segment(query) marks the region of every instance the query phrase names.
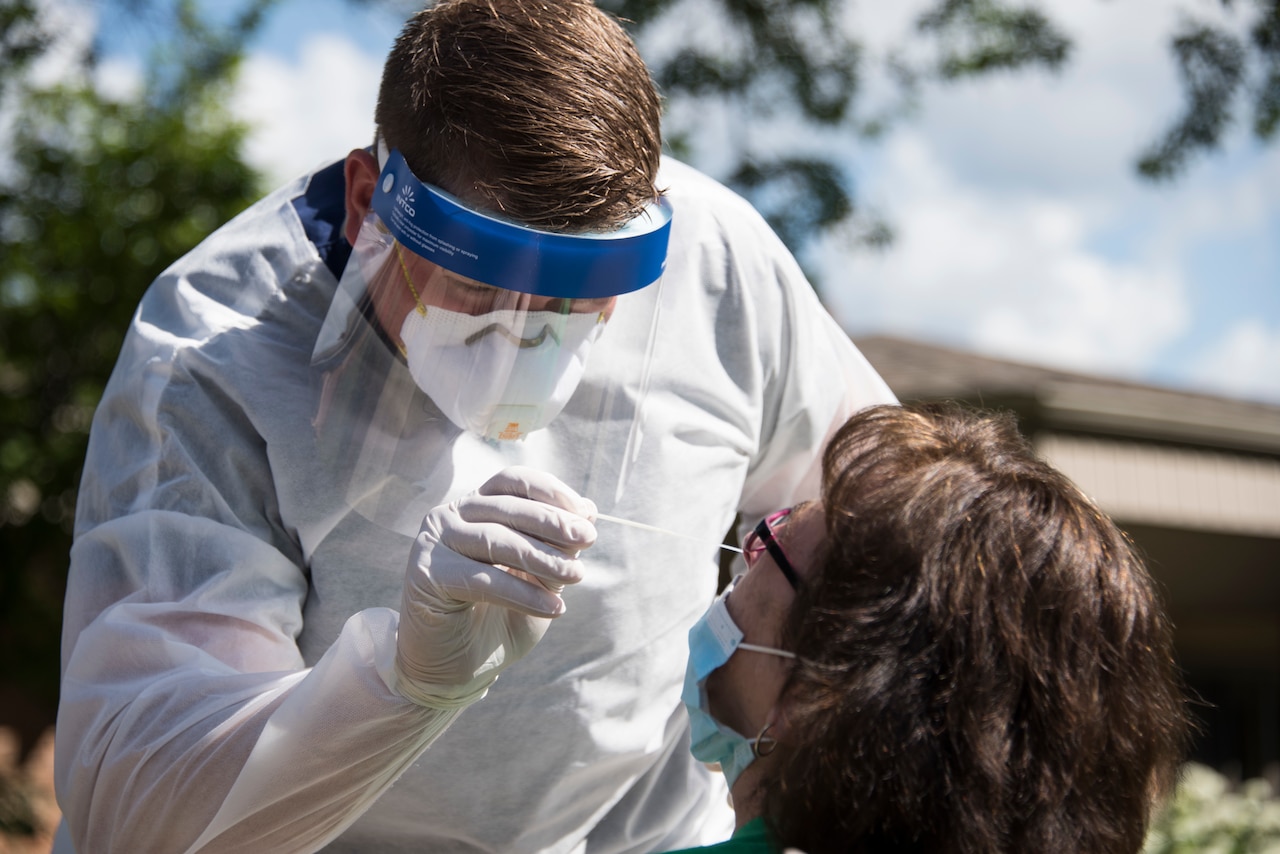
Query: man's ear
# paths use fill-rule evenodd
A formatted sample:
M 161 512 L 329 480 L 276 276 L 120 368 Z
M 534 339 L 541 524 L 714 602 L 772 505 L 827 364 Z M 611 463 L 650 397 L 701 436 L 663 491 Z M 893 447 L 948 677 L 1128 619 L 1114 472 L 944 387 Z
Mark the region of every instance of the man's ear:
M 373 193 L 380 173 L 376 160 L 371 153 L 363 149 L 355 149 L 348 154 L 344 165 L 346 218 L 344 224 L 344 234 L 348 242 L 354 246 L 359 233 L 360 227 L 371 206 Z

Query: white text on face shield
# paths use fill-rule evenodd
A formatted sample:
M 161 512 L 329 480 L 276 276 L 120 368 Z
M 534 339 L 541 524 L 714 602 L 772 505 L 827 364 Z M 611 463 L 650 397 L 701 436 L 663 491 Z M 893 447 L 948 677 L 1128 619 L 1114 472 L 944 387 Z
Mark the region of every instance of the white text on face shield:
M 412 204 L 415 200 L 412 188 L 404 184 L 396 195 L 395 202 L 398 208 L 411 217 L 416 216 L 416 211 Z

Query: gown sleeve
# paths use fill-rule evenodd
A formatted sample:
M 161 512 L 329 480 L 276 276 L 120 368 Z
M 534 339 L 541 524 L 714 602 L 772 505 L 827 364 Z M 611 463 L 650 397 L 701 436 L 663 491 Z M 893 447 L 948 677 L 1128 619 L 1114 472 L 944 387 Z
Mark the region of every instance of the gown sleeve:
M 242 220 L 216 239 L 222 249 L 163 275 L 143 300 L 95 418 L 80 491 L 64 615 L 62 688 L 57 726 L 56 785 L 65 821 L 78 851 L 313 851 L 350 825 L 427 747 L 459 713 L 421 708 L 394 692 L 393 661 L 398 614 L 384 607 L 353 614 L 325 655 L 309 668 L 297 645 L 310 584 L 303 548 L 282 515 L 260 414 L 243 399 L 244 379 L 288 362 L 289 341 L 273 340 L 260 349 L 221 347 L 228 337 L 271 338 L 262 319 L 278 307 L 283 291 L 267 283 L 293 279 L 299 262 L 287 239 L 271 243 L 275 222 L 270 215 Z

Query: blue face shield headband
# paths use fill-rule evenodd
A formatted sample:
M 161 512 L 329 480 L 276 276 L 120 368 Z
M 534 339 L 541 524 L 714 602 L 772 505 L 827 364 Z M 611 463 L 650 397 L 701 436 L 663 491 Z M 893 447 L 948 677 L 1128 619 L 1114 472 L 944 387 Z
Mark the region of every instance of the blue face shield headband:
M 477 212 L 442 190 L 419 181 L 398 150 L 390 150 L 373 196 L 372 207 L 397 241 L 421 257 L 457 275 L 492 286 L 538 296 L 574 299 L 595 299 L 630 293 L 660 279 L 666 260 L 672 210 L 666 199 L 660 199 L 619 229 L 604 233 L 565 234 L 543 231 Z

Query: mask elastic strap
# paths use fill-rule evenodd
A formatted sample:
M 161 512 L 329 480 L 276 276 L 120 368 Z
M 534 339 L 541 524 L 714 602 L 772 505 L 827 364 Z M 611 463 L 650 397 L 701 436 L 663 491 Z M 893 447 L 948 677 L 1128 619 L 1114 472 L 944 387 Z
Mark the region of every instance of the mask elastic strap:
M 764 646 L 747 643 L 739 643 L 737 649 L 769 654 L 788 659 L 797 659 L 796 653 Z

